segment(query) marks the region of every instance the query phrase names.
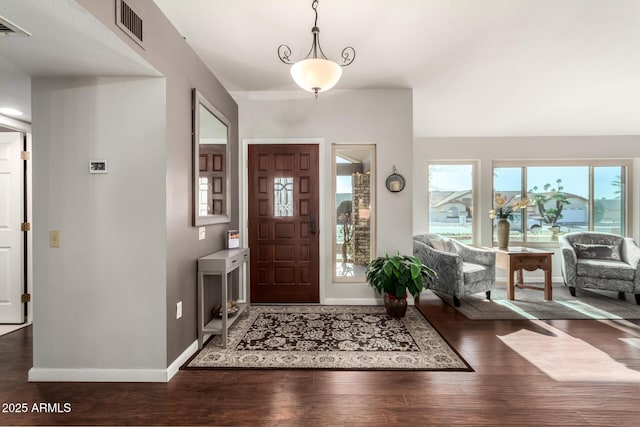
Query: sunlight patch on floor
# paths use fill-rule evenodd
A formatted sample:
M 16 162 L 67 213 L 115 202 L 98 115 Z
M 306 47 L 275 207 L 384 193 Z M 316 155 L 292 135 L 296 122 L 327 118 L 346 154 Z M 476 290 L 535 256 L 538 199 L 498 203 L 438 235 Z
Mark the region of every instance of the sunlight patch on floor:
M 617 362 L 606 353 L 582 340 L 573 337 L 556 328 L 544 322 L 535 320 L 531 322 L 551 333 L 547 334 L 524 329 L 504 336 L 498 336 L 506 345 L 553 379 L 560 382 L 605 382 L 640 383 L 640 372 L 627 368 L 624 364 Z
M 604 318 L 607 319 L 622 319 L 621 317 L 610 313 L 606 311 L 602 310 L 580 301 L 568 300 L 559 300 L 555 301 L 571 309 L 579 312 L 593 318 L 600 319 Z
M 493 300 L 494 303 L 504 306 L 509 309 L 524 317 L 524 318 L 533 320 L 538 318 L 535 316 L 530 314 L 522 309 L 516 305 L 512 303 L 507 300 Z
M 636 338 L 620 338 L 620 340 L 633 347 L 638 348 L 640 349 L 640 339 Z
M 557 303 L 594 319 L 604 319 L 623 320 L 623 318 L 619 316 L 580 301 L 564 300 L 556 300 Z M 536 316 L 529 313 L 508 300 L 498 300 L 491 300 L 497 304 L 501 305 L 513 311 L 527 319 L 533 320 L 538 319 Z
M 627 334 L 635 336 L 640 338 L 640 326 L 634 323 L 627 320 L 598 320 L 602 323 L 619 330 Z

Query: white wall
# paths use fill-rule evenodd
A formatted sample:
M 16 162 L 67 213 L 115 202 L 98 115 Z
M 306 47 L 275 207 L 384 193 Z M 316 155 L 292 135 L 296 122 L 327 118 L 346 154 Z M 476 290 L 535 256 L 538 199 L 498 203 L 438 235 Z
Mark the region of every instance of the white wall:
M 414 190 L 413 223 L 413 234 L 423 233 L 427 230 L 428 222 L 426 215 L 428 211 L 427 161 L 446 160 L 477 160 L 479 164 L 478 201 L 477 211 L 484 215 L 479 219 L 478 241 L 481 246 L 491 246 L 492 225 L 487 213 L 492 207 L 492 160 L 589 159 L 635 159 L 632 174 L 632 212 L 631 235 L 640 242 L 640 143 L 640 136 L 583 136 L 561 137 L 546 136 L 544 137 L 490 137 L 468 138 L 416 138 L 414 142 L 413 171 Z M 556 279 L 560 278 L 560 259 L 557 255 L 553 257 L 553 275 Z M 540 271 L 529 275 L 542 278 Z
M 3 88 L 0 92 L 0 100 L 3 107 L 11 107 L 17 109 L 24 114 L 18 118 L 22 121 L 27 122 L 31 122 L 31 98 L 30 94 L 31 88 L 30 76 L 6 60 L 0 61 L 0 88 Z
M 30 379 L 84 379 L 78 370 L 100 369 L 111 374 L 108 380 L 125 380 L 128 370 L 147 370 L 166 369 L 166 259 L 165 80 L 157 78 L 34 78 L 32 89 L 33 120 L 34 292 L 34 359 Z M 108 174 L 88 174 L 88 160 L 108 160 Z M 61 248 L 49 248 L 49 230 L 61 230 Z
M 316 138 L 323 140 L 320 153 L 324 167 L 321 171 L 321 230 L 332 230 L 331 219 L 334 197 L 331 191 L 331 143 L 354 144 L 376 144 L 377 168 L 377 252 L 380 256 L 386 251 L 393 253 L 397 250 L 403 253 L 412 253 L 412 180 L 407 178 L 407 186 L 402 193 L 389 193 L 384 184 L 395 163 L 399 173 L 410 179 L 412 173 L 412 91 L 408 89 L 393 90 L 366 90 L 348 91 L 334 90 L 320 94 L 317 100 L 309 93 L 301 91 L 258 93 L 254 92 L 240 92 L 232 93 L 239 106 L 240 140 L 257 139 L 275 139 Z M 321 272 L 321 298 L 324 303 L 371 302 L 376 295 L 364 280 L 360 284 L 332 283 L 331 262 L 325 262 Z M 331 233 L 323 233 L 321 237 L 321 256 L 325 261 L 331 259 Z

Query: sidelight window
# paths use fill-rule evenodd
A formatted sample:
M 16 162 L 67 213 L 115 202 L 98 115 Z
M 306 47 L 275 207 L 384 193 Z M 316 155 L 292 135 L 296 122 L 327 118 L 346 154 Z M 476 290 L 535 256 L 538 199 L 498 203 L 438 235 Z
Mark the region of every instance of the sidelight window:
M 333 238 L 333 261 L 334 281 L 349 282 L 359 282 L 364 281 L 366 267 L 375 254 L 375 145 L 334 145 L 332 150 L 333 168 L 333 190 L 334 196 L 333 223 L 334 227 Z

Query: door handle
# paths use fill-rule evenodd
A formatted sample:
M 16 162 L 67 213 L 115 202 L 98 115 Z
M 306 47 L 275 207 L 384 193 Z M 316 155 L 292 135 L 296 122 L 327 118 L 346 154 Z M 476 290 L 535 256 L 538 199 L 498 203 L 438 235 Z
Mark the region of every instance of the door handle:
M 315 214 L 313 212 L 310 216 L 310 230 L 311 234 L 316 234 L 317 232 L 317 219 Z

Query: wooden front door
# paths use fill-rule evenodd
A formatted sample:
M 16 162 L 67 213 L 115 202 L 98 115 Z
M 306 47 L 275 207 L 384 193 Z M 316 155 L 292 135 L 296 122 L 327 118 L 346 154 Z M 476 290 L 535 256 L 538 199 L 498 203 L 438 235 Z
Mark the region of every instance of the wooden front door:
M 318 145 L 250 145 L 248 152 L 248 221 L 249 245 L 252 251 L 250 271 L 251 302 L 289 303 L 319 302 L 319 241 L 318 237 L 319 211 L 319 182 Z

